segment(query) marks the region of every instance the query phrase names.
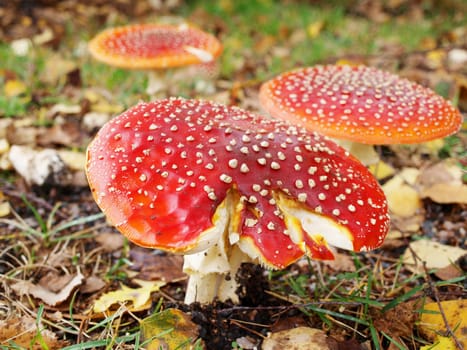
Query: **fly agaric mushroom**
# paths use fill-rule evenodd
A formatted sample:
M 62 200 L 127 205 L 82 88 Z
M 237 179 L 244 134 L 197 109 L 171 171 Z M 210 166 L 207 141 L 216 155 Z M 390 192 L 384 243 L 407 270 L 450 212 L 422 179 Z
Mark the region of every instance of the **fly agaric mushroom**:
M 315 259 L 333 259 L 332 246 L 355 251 L 364 251 L 379 247 L 386 235 L 389 222 L 385 197 L 377 182 L 364 166 L 338 145 L 324 137 L 277 120 L 266 119 L 241 109 L 204 101 L 171 98 L 137 105 L 105 124 L 88 147 L 86 172 L 94 198 L 111 223 L 135 244 L 185 254 L 184 270 L 190 275 L 185 302 L 208 302 L 215 298 L 237 301 L 235 274 L 242 262 L 256 262 L 271 268 L 282 269 L 306 254 Z
M 150 71 L 147 93 L 151 95 L 165 89 L 167 77 L 160 76 L 163 71 L 175 67 L 197 67 L 196 72 L 200 74 L 214 71 L 216 65 L 215 60 L 220 54 L 222 50 L 221 44 L 214 36 L 187 24 L 174 25 L 164 24 L 135 24 L 105 30 L 92 39 L 89 44 L 89 50 L 92 56 L 98 60 L 110 65 L 130 69 L 146 69 Z M 188 74 L 184 74 L 185 79 Z
M 378 157 L 371 145 L 380 144 L 407 144 L 420 143 L 447 136 L 459 130 L 462 118 L 460 112 L 447 101 L 429 89 L 393 74 L 375 68 L 363 66 L 329 65 L 319 66 L 302 68 L 284 73 L 264 83 L 260 89 L 259 97 L 262 107 L 274 117 L 284 119 L 344 142 L 338 142 L 366 164 L 377 162 Z

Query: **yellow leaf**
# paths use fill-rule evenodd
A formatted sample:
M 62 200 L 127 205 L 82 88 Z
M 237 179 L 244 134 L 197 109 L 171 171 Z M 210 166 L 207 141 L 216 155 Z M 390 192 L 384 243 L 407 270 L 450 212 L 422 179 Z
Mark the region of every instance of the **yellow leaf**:
M 450 300 L 441 302 L 441 307 L 448 323 L 456 338 L 463 346 L 463 348 L 467 348 L 467 334 L 465 330 L 467 329 L 467 299 L 460 299 L 458 300 Z M 442 334 L 446 332 L 446 326 L 438 305 L 436 302 L 425 304 L 420 319 L 418 327 L 422 335 L 433 342 L 437 335 L 438 334 Z M 438 346 L 436 349 L 449 349 L 451 348 Z M 437 338 L 441 341 L 443 339 Z
M 386 178 L 394 174 L 395 171 L 393 167 L 386 163 L 380 160 L 377 164 L 373 164 L 369 166 L 369 169 L 372 174 L 379 180 Z
M 406 249 L 403 255 L 403 261 L 407 268 L 414 272 L 423 273 L 423 267 L 421 263 L 415 261 L 412 253 L 412 250 L 420 260 L 425 262 L 427 270 L 434 269 L 443 268 L 451 264 L 467 253 L 467 250 L 457 247 L 444 245 L 437 242 L 425 239 L 421 239 L 410 243 L 410 249 Z
M 161 281 L 152 281 L 134 280 L 142 287 L 138 288 L 133 288 L 123 285 L 120 290 L 110 292 L 102 295 L 94 304 L 93 311 L 98 313 L 108 310 L 112 305 L 131 301 L 133 306 L 128 309 L 132 310 L 137 309 L 139 310 L 150 301 L 151 293 L 159 290 L 166 283 Z
M 150 350 L 167 349 L 188 349 L 192 348 L 189 344 L 193 344 L 198 336 L 198 326 L 192 321 L 188 315 L 177 309 L 168 309 L 154 314 L 141 321 L 141 330 L 143 337 L 147 342 L 146 345 L 146 349 Z
M 27 87 L 25 83 L 19 80 L 9 80 L 5 83 L 4 88 L 4 93 L 6 97 L 15 97 L 20 95 L 26 92 L 27 91 Z
M 3 202 L 0 202 L 0 217 L 4 217 L 10 214 L 11 210 L 10 209 L 10 205 L 9 203 L 5 201 L 6 202 L 1 201 Z
M 420 146 L 428 151 L 430 152 L 428 153 L 435 155 L 444 147 L 445 143 L 444 139 L 443 138 L 439 138 L 428 142 L 422 143 Z
M 384 192 L 387 198 L 389 208 L 392 214 L 402 217 L 410 217 L 416 214 L 416 213 L 421 207 L 421 203 L 418 192 L 409 184 L 412 182 L 415 175 L 413 171 L 405 171 L 395 176 L 382 186 Z
M 324 21 L 320 20 L 307 25 L 307 32 L 310 38 L 316 38 L 321 32 L 324 26 Z
M 347 58 L 340 58 L 342 59 L 338 59 L 335 63 L 337 65 L 344 65 L 357 66 L 363 63 L 359 62 L 361 61 L 354 60 Z
M 434 344 L 423 346 L 419 349 L 421 350 L 456 350 L 456 347 L 453 340 L 452 339 L 447 337 L 437 336 L 437 339 Z
M 434 69 L 439 68 L 443 66 L 443 61 L 445 60 L 446 56 L 446 50 L 442 50 L 440 49 L 438 50 L 433 50 L 429 52 L 428 53 L 426 57 L 427 61 L 426 63 L 428 64 L 430 68 Z

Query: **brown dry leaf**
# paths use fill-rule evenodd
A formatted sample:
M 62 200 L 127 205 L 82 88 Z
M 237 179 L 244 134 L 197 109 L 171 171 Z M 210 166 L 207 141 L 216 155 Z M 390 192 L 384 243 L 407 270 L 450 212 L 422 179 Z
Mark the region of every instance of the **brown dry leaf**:
M 70 296 L 74 289 L 82 284 L 84 277 L 79 271 L 77 274 L 72 277 L 69 281 L 60 291 L 54 292 L 49 289 L 53 287 L 53 284 L 49 285 L 45 287 L 39 284 L 34 284 L 28 281 L 21 281 L 16 283 L 11 286 L 16 293 L 21 295 L 26 294 L 31 295 L 36 298 L 40 299 L 50 306 L 55 306 L 65 301 Z M 70 278 L 67 276 L 63 278 Z
M 441 183 L 432 186 L 428 188 L 421 191 L 421 198 L 429 198 L 435 202 L 441 204 L 452 203 L 467 204 L 467 185 L 461 184 L 453 184 Z
M 180 255 L 166 254 L 150 249 L 138 247 L 135 247 L 130 250 L 130 257 L 133 264 L 130 269 L 134 271 L 138 271 L 138 278 L 150 280 L 162 280 L 168 282 L 178 281 L 186 278 L 186 274 L 182 271 L 183 263 L 183 257 Z
M 98 233 L 95 237 L 95 241 L 101 245 L 105 252 L 111 252 L 119 250 L 123 247 L 125 241 L 125 237 L 122 235 L 118 233 L 110 232 L 101 232 L 103 233 Z
M 467 250 L 460 248 L 441 244 L 437 242 L 425 239 L 421 239 L 410 243 L 409 248 L 407 248 L 403 255 L 403 261 L 408 269 L 416 273 L 423 273 L 424 269 L 421 262 L 415 260 L 412 252 L 414 252 L 421 261 L 426 263 L 426 267 L 428 270 L 433 269 L 445 268 L 456 261 L 461 257 L 467 253 Z
M 449 326 L 458 340 L 464 348 L 467 348 L 467 300 L 458 299 L 460 300 L 450 300 L 441 302 L 441 307 Z M 418 326 L 418 328 L 422 335 L 433 342 L 438 334 L 445 334 L 447 330 L 438 303 L 432 302 L 424 305 Z
M 56 145 L 69 146 L 69 147 L 78 146 L 81 133 L 78 127 L 75 123 L 69 122 L 65 122 L 62 124 L 55 124 L 50 128 L 44 128 L 37 138 L 37 145 L 44 147 L 52 147 Z
M 13 342 L 18 346 L 25 349 L 38 350 L 44 349 L 44 345 L 50 350 L 63 348 L 64 344 L 58 340 L 55 334 L 41 326 L 38 330 L 36 319 L 25 315 L 20 317 L 16 316 L 13 316 L 5 320 L 0 320 L 0 344 L 8 344 L 9 342 Z M 41 337 L 36 337 L 39 333 Z
M 159 290 L 166 283 L 161 281 L 152 281 L 134 280 L 142 287 L 138 288 L 132 288 L 122 285 L 120 290 L 110 292 L 102 295 L 99 299 L 95 301 L 93 308 L 93 312 L 99 313 L 107 311 L 113 305 L 130 301 L 132 304 L 129 308 L 130 311 L 140 311 L 151 307 L 151 293 Z
M 106 282 L 104 281 L 100 278 L 96 276 L 90 276 L 85 279 L 84 283 L 80 288 L 80 292 L 86 294 L 94 293 L 100 290 L 106 286 Z
M 277 350 L 281 349 L 296 350 L 332 350 L 328 344 L 328 339 L 326 334 L 321 330 L 308 327 L 298 327 L 295 328 L 268 334 L 268 337 L 264 339 L 261 349 L 264 350 Z
M 67 78 L 67 74 L 71 72 L 77 68 L 77 64 L 75 61 L 69 60 L 62 58 L 60 55 L 56 54 L 48 58 L 45 65 L 43 73 L 41 77 L 41 81 L 48 84 L 55 85 L 59 83 L 65 84 Z
M 462 169 L 457 165 L 455 161 L 451 160 L 446 160 L 428 166 L 422 169 L 416 183 L 422 188 L 428 188 L 437 184 L 442 183 L 458 184 L 462 184 L 462 175 L 463 177 Z
M 407 303 L 402 303 L 384 313 L 379 313 L 381 311 L 375 311 L 379 314 L 374 315 L 374 325 L 377 330 L 395 338 L 402 337 L 410 337 L 413 333 L 413 327 L 417 318 L 417 314 L 415 310 L 419 308 L 416 304 L 416 302 L 405 302 Z
M 180 310 L 171 308 L 154 314 L 146 318 L 141 321 L 141 330 L 143 337 L 147 342 L 145 347 L 149 350 L 170 349 L 190 349 L 198 337 L 198 326 L 193 322 L 189 316 Z
M 356 271 L 355 265 L 354 261 L 351 256 L 347 254 L 335 253 L 334 252 L 335 259 L 333 260 L 326 260 L 322 261 L 323 264 L 330 267 L 336 271 L 339 272 L 352 272 Z
M 449 280 L 460 277 L 464 276 L 465 272 L 463 271 L 462 271 L 461 267 L 456 264 L 451 264 L 443 268 L 436 270 L 435 275 L 442 280 Z
M 434 201 L 441 204 L 448 203 L 458 203 L 467 204 L 467 185 L 463 184 L 462 179 L 463 173 L 461 168 L 452 160 L 446 160 L 433 165 L 432 165 L 422 170 L 418 180 L 418 184 L 420 187 L 420 193 L 422 198 L 430 198 Z
M 406 168 L 383 185 L 382 188 L 387 198 L 390 211 L 394 215 L 402 217 L 410 217 L 416 214 L 419 209 L 421 209 L 421 202 L 417 191 L 413 186 L 415 183 L 419 173 L 418 169 L 410 168 Z

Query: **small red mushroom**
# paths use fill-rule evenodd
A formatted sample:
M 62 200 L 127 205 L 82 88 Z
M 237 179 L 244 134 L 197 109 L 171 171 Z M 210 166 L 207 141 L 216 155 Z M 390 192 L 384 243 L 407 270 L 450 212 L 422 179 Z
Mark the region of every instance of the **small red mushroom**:
M 333 138 L 363 144 L 405 144 L 420 143 L 447 136 L 459 130 L 462 120 L 460 112 L 449 102 L 431 90 L 394 74 L 370 67 L 363 66 L 329 65 L 323 66 L 319 65 L 298 69 L 284 73 L 264 83 L 261 87 L 259 97 L 262 107 L 274 117 L 290 121 Z
M 355 251 L 366 251 L 380 246 L 388 230 L 389 222 L 386 199 L 378 183 L 362 164 L 333 142 L 319 135 L 277 120 L 266 119 L 236 107 L 229 107 L 211 102 L 171 98 L 148 103 L 140 103 L 104 125 L 88 148 L 86 172 L 92 193 L 97 203 L 113 225 L 133 242 L 140 245 L 185 254 L 185 270 L 190 276 L 186 297 L 187 304 L 194 301 L 208 302 L 215 298 L 237 300 L 235 274 L 242 261 L 261 263 L 270 268 L 283 269 L 305 254 L 315 259 L 333 259 L 332 246 Z
M 196 66 L 198 74 L 206 71 L 211 72 L 215 69 L 215 59 L 221 54 L 222 46 L 214 36 L 195 27 L 185 24 L 176 25 L 162 24 L 135 24 L 105 30 L 92 39 L 89 44 L 89 50 L 92 56 L 98 60 L 113 66 L 130 69 L 147 69 L 151 72 L 147 90 L 150 95 L 165 89 L 167 77 L 162 77 L 159 73 L 170 68 L 192 66 Z M 187 74 L 184 74 L 186 80 Z

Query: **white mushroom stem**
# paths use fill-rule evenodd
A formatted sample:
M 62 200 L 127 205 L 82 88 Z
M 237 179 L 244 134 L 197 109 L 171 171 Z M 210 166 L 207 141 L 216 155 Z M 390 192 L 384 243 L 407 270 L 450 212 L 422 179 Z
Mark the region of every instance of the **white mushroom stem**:
M 146 93 L 151 96 L 154 96 L 167 91 L 169 84 L 166 74 L 161 70 L 150 70 L 148 76 L 148 82 L 146 90 Z
M 205 251 L 195 254 L 185 256 L 184 261 L 184 271 L 189 274 L 189 278 L 185 298 L 185 303 L 189 304 L 193 302 L 208 303 L 217 298 L 222 301 L 230 300 L 236 303 L 240 302 L 236 293 L 238 285 L 235 279 L 236 274 L 242 263 L 251 260 L 236 245 L 227 251 L 217 245 Z
M 378 154 L 375 150 L 374 145 L 355 142 L 347 140 L 338 139 L 330 138 L 335 142 L 345 149 L 349 151 L 353 156 L 359 160 L 365 165 L 367 166 L 378 163 L 380 158 Z
M 148 80 L 148 84 L 146 89 L 146 93 L 151 96 L 166 95 L 177 95 L 181 91 L 170 89 L 171 86 L 181 86 L 193 83 L 195 91 L 202 94 L 210 94 L 214 93 L 215 89 L 214 83 L 220 72 L 218 61 L 210 61 L 197 64 L 193 64 L 183 67 L 178 67 L 163 69 L 149 71 Z
M 235 278 L 237 272 L 243 262 L 250 262 L 253 260 L 237 246 L 238 236 L 234 231 L 234 226 L 232 218 L 236 215 L 235 206 L 236 202 L 230 192 L 225 199 L 217 209 L 213 219 L 215 227 L 207 234 L 206 241 L 213 237 L 218 237 L 218 241 L 205 250 L 193 254 L 185 255 L 183 270 L 189 275 L 189 279 L 185 297 L 185 303 L 189 304 L 194 302 L 207 303 L 211 302 L 216 298 L 222 301 L 231 300 L 235 303 L 239 301 L 236 292 L 238 285 Z M 199 242 L 201 246 L 208 242 Z

